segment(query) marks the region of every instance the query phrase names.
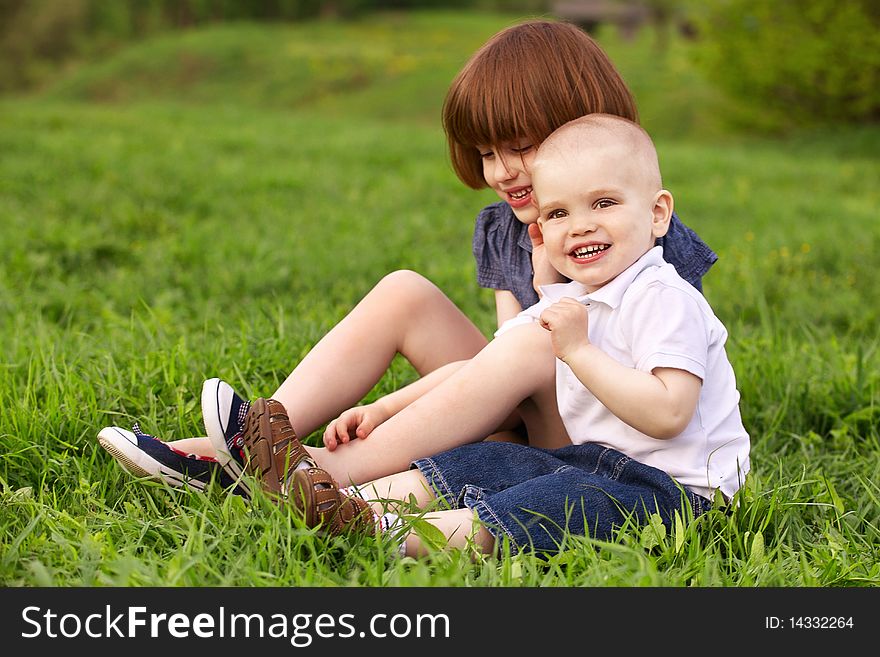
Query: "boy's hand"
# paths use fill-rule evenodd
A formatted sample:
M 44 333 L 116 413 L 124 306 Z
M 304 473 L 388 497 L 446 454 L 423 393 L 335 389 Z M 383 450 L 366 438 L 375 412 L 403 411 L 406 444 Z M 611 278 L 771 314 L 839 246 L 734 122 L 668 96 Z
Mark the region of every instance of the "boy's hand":
M 547 308 L 540 314 L 540 323 L 542 327 L 550 331 L 553 348 L 557 358 L 564 361 L 579 348 L 589 344 L 588 331 L 589 324 L 587 307 L 571 298 L 564 298 Z
M 328 424 L 323 435 L 323 444 L 329 451 L 333 451 L 341 444 L 347 443 L 353 439 L 365 439 L 376 427 L 387 419 L 386 415 L 376 403 L 354 407 L 345 411 L 337 418 Z
M 565 278 L 555 269 L 551 265 L 547 257 L 542 233 L 538 223 L 528 224 L 528 232 L 532 245 L 532 265 L 534 274 L 533 281 L 533 286 L 536 292 L 540 295 L 539 286 L 560 282 L 565 282 Z

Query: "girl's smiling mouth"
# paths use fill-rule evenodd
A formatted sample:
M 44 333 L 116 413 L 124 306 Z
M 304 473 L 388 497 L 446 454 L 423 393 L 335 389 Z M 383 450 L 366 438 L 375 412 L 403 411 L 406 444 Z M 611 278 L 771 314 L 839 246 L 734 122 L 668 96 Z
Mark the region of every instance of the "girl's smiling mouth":
M 530 204 L 532 188 L 531 186 L 527 186 L 510 189 L 505 191 L 507 198 L 508 204 L 515 208 L 520 208 Z

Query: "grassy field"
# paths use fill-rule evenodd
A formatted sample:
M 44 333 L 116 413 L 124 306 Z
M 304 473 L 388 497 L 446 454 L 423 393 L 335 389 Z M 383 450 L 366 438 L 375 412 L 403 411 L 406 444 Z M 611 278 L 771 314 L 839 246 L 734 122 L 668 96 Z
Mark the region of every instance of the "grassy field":
M 666 535 L 627 529 L 610 545 L 573 537 L 560 554 L 545 561 L 523 555 L 473 561 L 464 553 L 440 553 L 419 561 L 393 558 L 392 547 L 376 539 L 325 540 L 304 529 L 294 515 L 259 498 L 249 505 L 219 492 L 192 494 L 134 480 L 94 440 L 101 426 L 140 421 L 144 429 L 170 439 L 203 433 L 197 395 L 205 377 L 221 376 L 252 397 L 270 394 L 307 350 L 385 273 L 410 267 L 432 278 L 489 335 L 494 319 L 491 292 L 476 288 L 470 245 L 473 217 L 493 196 L 464 189 L 450 170 L 438 118 L 445 87 L 470 52 L 512 16 L 431 14 L 373 18 L 346 25 L 222 26 L 136 44 L 104 62 L 77 66 L 36 95 L 0 100 L 0 465 L 0 584 L 7 586 L 202 585 L 523 586 L 873 586 L 880 584 L 879 275 L 880 131 L 876 126 L 793 133 L 783 139 L 732 133 L 723 121 L 725 104 L 691 67 L 687 43 L 658 53 L 649 35 L 630 44 L 608 33 L 601 38 L 635 91 L 646 127 L 655 134 L 668 187 L 680 214 L 721 256 L 705 280 L 705 294 L 730 330 L 729 353 L 738 376 L 744 421 L 752 437 L 752 473 L 732 512 L 715 511 Z M 413 370 L 400 361 L 370 395 L 381 394 L 413 379 Z

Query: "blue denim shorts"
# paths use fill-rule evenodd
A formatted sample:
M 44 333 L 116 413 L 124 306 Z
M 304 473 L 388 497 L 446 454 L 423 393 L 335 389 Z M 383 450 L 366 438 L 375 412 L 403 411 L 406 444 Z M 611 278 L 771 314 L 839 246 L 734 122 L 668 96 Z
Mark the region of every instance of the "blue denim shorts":
M 694 518 L 709 509 L 710 501 L 683 487 L 663 471 L 636 461 L 618 451 L 593 443 L 567 446 L 561 449 L 547 450 L 506 442 L 485 441 L 456 448 L 431 457 L 414 461 L 412 467 L 418 468 L 441 500 L 452 508 L 469 508 L 474 510 L 483 524 L 496 537 L 498 546 L 506 537 L 514 550 L 557 552 L 565 532 L 606 540 L 611 539 L 615 530 L 629 521 L 643 524 L 651 514 L 658 513 L 668 526 L 677 510 L 685 517 L 684 508 L 689 503 Z

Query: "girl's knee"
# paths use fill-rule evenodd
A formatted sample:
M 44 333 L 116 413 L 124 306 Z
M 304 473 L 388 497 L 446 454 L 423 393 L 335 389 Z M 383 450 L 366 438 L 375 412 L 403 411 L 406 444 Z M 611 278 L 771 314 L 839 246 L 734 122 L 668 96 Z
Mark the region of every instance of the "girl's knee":
M 410 270 L 397 270 L 386 275 L 377 283 L 374 290 L 390 295 L 399 301 L 405 303 L 410 303 L 428 300 L 443 296 L 441 291 L 429 280 L 417 272 Z

